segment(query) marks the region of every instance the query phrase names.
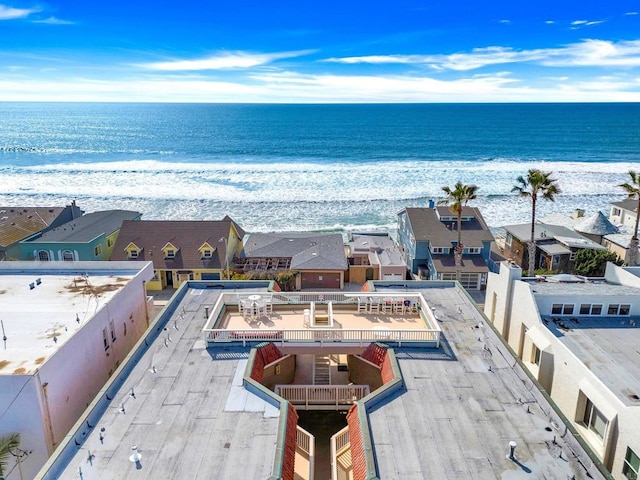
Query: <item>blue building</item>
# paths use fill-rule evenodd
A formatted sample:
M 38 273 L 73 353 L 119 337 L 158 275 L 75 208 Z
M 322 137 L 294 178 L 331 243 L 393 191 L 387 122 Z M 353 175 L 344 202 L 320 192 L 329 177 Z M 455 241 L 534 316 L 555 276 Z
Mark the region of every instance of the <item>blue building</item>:
M 457 215 L 446 206 L 432 206 L 425 208 L 406 208 L 398 213 L 398 242 L 402 251 L 407 267 L 414 278 L 433 280 L 456 280 L 456 270 L 454 252 L 458 242 L 457 223 Z M 491 248 L 494 238 L 477 208 L 465 206 L 462 211 L 461 238 L 464 247 L 462 256 L 461 283 L 465 288 L 472 290 L 485 289 Z
M 120 210 L 105 210 L 84 215 L 44 233 L 39 233 L 20 242 L 20 260 L 52 261 L 82 261 L 109 260 L 122 224 L 124 220 L 140 220 L 142 214 L 134 211 Z

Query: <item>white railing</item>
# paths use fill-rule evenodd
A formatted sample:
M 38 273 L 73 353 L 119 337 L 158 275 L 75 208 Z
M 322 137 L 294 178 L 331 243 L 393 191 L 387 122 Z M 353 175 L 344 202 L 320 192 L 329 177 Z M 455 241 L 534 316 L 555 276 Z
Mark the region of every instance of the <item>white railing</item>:
M 369 385 L 275 385 L 274 392 L 290 402 L 298 408 L 307 410 L 312 409 L 320 410 L 325 409 L 336 409 L 343 408 L 364 397 L 369 394 L 370 390 Z
M 309 464 L 309 472 L 306 472 L 305 478 L 309 480 L 314 480 L 315 444 L 315 437 L 299 426 L 297 426 L 296 437 L 296 449 L 307 456 Z
M 326 329 L 318 330 L 312 329 L 288 330 L 259 330 L 253 329 L 241 330 L 205 329 L 203 333 L 207 343 L 223 343 L 242 342 L 243 346 L 248 342 L 261 342 L 265 341 L 285 343 L 306 343 L 313 342 L 322 345 L 326 343 L 345 343 L 361 345 L 373 342 L 391 342 L 401 344 L 407 342 L 435 343 L 439 347 L 440 335 L 440 330 L 410 330 L 374 329 L 356 330 L 334 329 Z
M 339 456 L 343 455 L 348 448 L 350 448 L 350 435 L 348 425 L 332 436 L 330 440 L 331 480 L 337 480 L 346 476 L 342 470 L 343 475 L 339 475 L 338 468 L 338 460 Z

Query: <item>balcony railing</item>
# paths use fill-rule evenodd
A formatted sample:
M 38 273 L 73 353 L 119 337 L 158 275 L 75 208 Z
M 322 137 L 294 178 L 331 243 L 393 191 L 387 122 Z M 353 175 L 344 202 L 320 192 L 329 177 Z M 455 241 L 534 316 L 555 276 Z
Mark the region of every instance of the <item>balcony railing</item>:
M 297 426 L 296 439 L 296 452 L 304 457 L 308 462 L 308 471 L 300 472 L 302 477 L 309 480 L 314 480 L 315 444 L 315 437 L 299 426 Z
M 297 409 L 306 410 L 338 410 L 352 405 L 354 401 L 361 399 L 370 393 L 370 389 L 368 385 L 275 385 L 274 392 L 292 403 Z
M 318 343 L 322 346 L 326 343 L 345 343 L 361 346 L 373 342 L 388 342 L 397 343 L 399 347 L 404 343 L 414 342 L 427 343 L 433 343 L 439 347 L 440 331 L 434 330 L 408 330 L 374 329 L 353 330 L 339 329 L 330 329 L 316 330 L 312 329 L 280 330 L 261 330 L 251 329 L 241 330 L 207 329 L 204 332 L 206 342 L 210 344 L 221 343 L 242 343 L 244 347 L 247 342 L 260 342 L 267 341 L 281 344 L 290 343 Z
M 331 480 L 342 480 L 349 479 L 352 468 L 350 453 L 350 434 L 348 426 L 347 426 L 331 437 L 330 442 L 331 468 Z

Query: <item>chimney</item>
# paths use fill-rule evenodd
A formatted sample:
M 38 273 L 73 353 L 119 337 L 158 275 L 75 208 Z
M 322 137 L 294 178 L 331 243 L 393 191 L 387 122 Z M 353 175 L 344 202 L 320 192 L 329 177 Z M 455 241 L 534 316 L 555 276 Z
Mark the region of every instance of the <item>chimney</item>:
M 428 205 L 430 209 L 434 209 L 435 207 L 435 203 L 433 199 L 430 199 L 428 203 Z
M 576 209 L 572 214 L 572 218 L 575 219 L 581 218 L 583 217 L 585 212 L 584 211 L 583 209 Z

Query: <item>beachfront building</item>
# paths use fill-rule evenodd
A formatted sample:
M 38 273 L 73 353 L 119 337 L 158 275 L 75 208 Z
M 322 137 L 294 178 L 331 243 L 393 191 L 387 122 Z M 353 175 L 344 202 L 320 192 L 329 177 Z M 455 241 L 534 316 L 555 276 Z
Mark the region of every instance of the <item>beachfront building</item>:
M 607 250 L 604 246 L 582 235 L 571 228 L 559 225 L 537 222 L 534 227 L 534 237 L 536 246 L 535 269 L 539 269 L 559 273 L 573 273 L 575 253 L 582 249 Z M 531 236 L 531 223 L 503 226 L 505 233 L 504 247 L 503 255 L 523 268 L 528 268 L 528 246 Z
M 109 260 L 118 236 L 123 220 L 141 220 L 141 212 L 122 210 L 107 210 L 86 214 L 45 232 L 40 232 L 20 242 L 20 260 L 57 261 L 102 261 Z
M 638 203 L 637 199 L 626 199 L 621 201 L 613 202 L 611 204 L 609 219 L 615 224 L 625 228 L 628 232 L 633 232 L 638 212 L 637 211 Z
M 509 350 L 464 290 L 455 282 L 369 282 L 361 292 L 278 292 L 266 281 L 183 282 L 120 371 L 94 400 L 65 442 L 35 480 L 194 478 L 218 480 L 267 479 L 377 479 L 540 478 L 611 479 L 593 452 L 584 444 L 571 425 L 567 426 L 548 398 Z
M 73 202 L 65 207 L 32 207 L 10 206 L 0 207 L 0 260 L 15 260 L 20 258 L 20 247 L 19 242 L 40 232 L 45 232 L 71 220 L 79 218 L 84 212 Z
M 587 278 L 564 274 L 538 277 L 534 279 L 522 278 L 522 269 L 514 263 L 503 262 L 499 274 L 490 274 L 486 295 L 485 312 L 489 319 L 529 370 L 555 402 L 580 435 L 617 479 L 637 478 L 640 454 L 640 374 L 637 349 L 640 342 L 640 269 L 621 267 L 608 263 L 604 278 Z
M 68 433 L 86 408 L 127 356 L 149 325 L 151 311 L 144 284 L 153 277 L 151 263 L 85 262 L 0 262 L 0 306 L 2 329 L 2 343 L 0 347 L 0 437 L 13 433 L 20 433 L 20 448 L 10 452 L 4 473 L 7 480 L 32 479 Z
M 147 290 L 157 291 L 166 288 L 177 288 L 182 282 L 190 280 L 214 280 L 228 277 L 233 267 L 233 258 L 241 251 L 244 231 L 238 224 L 226 215 L 222 220 L 212 221 L 124 220 L 110 260 L 117 261 L 152 261 L 154 269 L 154 279 L 147 284 Z
M 349 238 L 346 245 L 349 268 L 347 281 L 356 284 L 362 284 L 370 280 L 406 280 L 407 269 L 403 256 L 397 245 L 388 233 L 349 233 Z
M 457 224 L 457 215 L 446 206 L 436 206 L 432 204 L 427 208 L 406 208 L 398 213 L 398 242 L 409 270 L 414 278 L 437 280 L 456 280 L 457 268 L 455 264 L 454 253 L 458 241 Z M 461 237 L 464 248 L 462 257 L 461 282 L 464 287 L 471 290 L 479 290 L 484 288 L 489 270 L 488 264 L 491 253 L 491 245 L 494 239 L 478 208 L 465 206 L 462 211 Z
M 343 239 L 341 233 L 285 232 L 274 232 L 272 233 L 254 233 L 248 236 L 244 244 L 244 249 L 240 258 L 236 259 L 236 268 L 244 273 L 264 273 L 270 275 L 274 275 L 280 272 L 296 272 L 293 288 L 294 290 L 325 288 L 330 289 L 343 289 L 348 266 Z

